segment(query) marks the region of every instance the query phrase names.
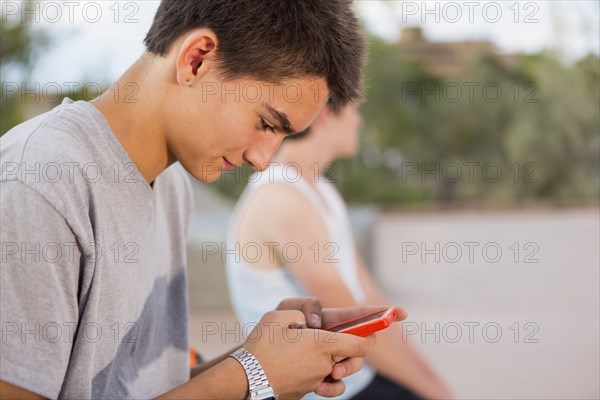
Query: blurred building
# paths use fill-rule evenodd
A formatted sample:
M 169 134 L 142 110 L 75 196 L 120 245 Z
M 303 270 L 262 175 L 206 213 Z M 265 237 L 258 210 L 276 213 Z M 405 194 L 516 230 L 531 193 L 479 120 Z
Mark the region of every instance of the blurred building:
M 492 42 L 487 40 L 475 41 L 447 42 L 430 42 L 424 36 L 420 27 L 412 27 L 403 29 L 398 45 L 403 53 L 412 58 L 421 62 L 431 74 L 441 77 L 452 78 L 466 76 L 473 72 L 475 63 L 480 57 L 488 55 L 496 59 L 508 70 L 512 70 L 517 63 L 517 55 L 507 54 L 501 54 L 497 48 Z

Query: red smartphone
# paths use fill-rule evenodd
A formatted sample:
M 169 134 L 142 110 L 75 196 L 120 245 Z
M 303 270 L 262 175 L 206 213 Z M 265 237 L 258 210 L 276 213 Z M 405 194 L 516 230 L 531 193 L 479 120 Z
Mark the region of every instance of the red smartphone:
M 359 336 L 367 336 L 377 331 L 387 328 L 396 319 L 397 315 L 394 307 L 363 316 L 340 324 L 326 330 L 333 332 L 347 333 Z

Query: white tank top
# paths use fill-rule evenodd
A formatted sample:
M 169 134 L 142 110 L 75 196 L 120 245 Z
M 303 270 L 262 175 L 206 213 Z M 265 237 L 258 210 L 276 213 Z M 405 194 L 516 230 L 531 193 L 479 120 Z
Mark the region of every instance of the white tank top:
M 295 168 L 288 165 L 284 167 L 274 163 L 266 171 L 252 175 L 232 214 L 227 232 L 227 249 L 236 249 L 236 256 L 226 255 L 226 268 L 230 295 L 233 307 L 242 324 L 256 323 L 267 312 L 275 309 L 282 299 L 294 297 L 304 297 L 310 295 L 294 277 L 285 266 L 281 268 L 260 269 L 246 263 L 239 255 L 235 245 L 235 236 L 241 212 L 259 187 L 270 183 L 285 182 L 291 185 L 310 201 L 326 224 L 329 240 L 332 245 L 322 251 L 321 257 L 328 256 L 337 262 L 327 264 L 336 268 L 355 301 L 359 304 L 364 304 L 365 294 L 359 282 L 355 260 L 355 246 L 345 204 L 334 186 L 323 177 L 313 186 L 304 180 Z M 366 364 L 360 371 L 344 379 L 346 390 L 340 398 L 348 399 L 362 390 L 370 383 L 375 374 L 374 370 Z M 304 399 L 325 399 L 312 393 Z

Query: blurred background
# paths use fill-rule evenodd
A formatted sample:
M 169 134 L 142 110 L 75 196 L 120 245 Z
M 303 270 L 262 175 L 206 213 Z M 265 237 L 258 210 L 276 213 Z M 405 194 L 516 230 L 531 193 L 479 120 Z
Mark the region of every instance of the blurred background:
M 370 39 L 360 156 L 352 160 L 340 160 L 332 164 L 327 173 L 349 204 L 355 236 L 373 272 L 390 298 L 410 311 L 405 326 L 407 336 L 421 348 L 460 399 L 600 399 L 600 43 L 600 1 L 504 1 L 500 2 L 394 1 L 356 1 L 355 6 Z M 143 39 L 159 3 L 155 1 L 1 2 L 1 135 L 23 120 L 55 107 L 64 97 L 91 100 L 110 88 L 122 72 L 143 53 Z M 234 346 L 236 319 L 230 307 L 224 273 L 224 236 L 228 217 L 250 173 L 246 169 L 226 172 L 216 184 L 206 185 L 193 181 L 196 207 L 188 244 L 192 343 L 208 359 Z

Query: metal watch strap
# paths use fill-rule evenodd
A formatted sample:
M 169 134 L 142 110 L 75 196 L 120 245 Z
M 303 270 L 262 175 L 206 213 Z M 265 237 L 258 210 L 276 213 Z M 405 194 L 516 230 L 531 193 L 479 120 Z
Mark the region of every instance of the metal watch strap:
M 243 348 L 240 348 L 229 355 L 236 359 L 243 367 L 247 376 L 249 387 L 249 395 L 248 399 L 252 400 L 273 399 L 278 399 L 276 394 L 270 385 L 265 373 L 260 364 L 253 354 Z

